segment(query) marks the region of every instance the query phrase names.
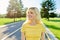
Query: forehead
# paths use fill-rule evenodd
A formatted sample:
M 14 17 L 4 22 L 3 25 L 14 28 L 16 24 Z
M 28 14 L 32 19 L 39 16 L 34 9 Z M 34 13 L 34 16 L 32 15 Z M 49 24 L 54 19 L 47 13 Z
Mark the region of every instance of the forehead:
M 34 12 L 34 10 L 33 9 L 29 9 L 28 12 Z

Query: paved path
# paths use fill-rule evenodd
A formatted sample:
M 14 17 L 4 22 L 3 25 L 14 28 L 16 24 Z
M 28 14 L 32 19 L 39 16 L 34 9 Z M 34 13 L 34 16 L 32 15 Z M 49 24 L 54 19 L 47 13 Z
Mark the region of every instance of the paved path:
M 58 40 L 52 32 L 46 27 L 46 31 L 51 40 Z
M 47 33 L 51 40 L 58 40 L 55 36 L 47 27 L 48 26 L 46 26 L 41 22 L 46 29 L 46 33 Z
M 22 22 L 10 23 L 12 24 L 3 25 L 6 27 L 0 27 L 0 40 L 20 40 L 20 35 L 21 37 L 20 33 L 21 35 L 20 30 L 17 31 L 17 32 L 10 36 L 6 39 L 4 39 L 5 37 L 9 35 L 16 30 L 20 28 L 22 24 L 24 21 L 20 21 Z
M 3 25 L 6 27 L 0 27 L 0 40 L 17 40 L 21 40 L 21 36 L 20 27 L 23 25 L 21 24 L 25 21 L 20 21 L 22 22 L 10 23 L 12 24 Z M 50 31 L 46 26 L 46 28 L 47 32 L 51 39 L 53 40 L 57 40 L 57 39 Z M 5 39 L 5 38 L 6 38 L 7 39 Z

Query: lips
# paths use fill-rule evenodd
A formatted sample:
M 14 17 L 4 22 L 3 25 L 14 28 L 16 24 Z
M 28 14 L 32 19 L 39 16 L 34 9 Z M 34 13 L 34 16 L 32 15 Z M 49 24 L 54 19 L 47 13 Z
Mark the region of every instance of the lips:
M 31 18 L 33 16 L 30 15 L 27 17 Z

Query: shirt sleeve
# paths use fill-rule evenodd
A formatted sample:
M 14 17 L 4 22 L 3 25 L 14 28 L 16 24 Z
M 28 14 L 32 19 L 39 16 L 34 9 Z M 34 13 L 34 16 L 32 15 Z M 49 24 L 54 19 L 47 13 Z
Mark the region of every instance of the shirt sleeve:
M 45 27 L 42 27 L 42 32 L 46 32 L 46 31 Z
M 25 25 L 22 25 L 21 30 L 21 32 L 25 32 Z
M 41 30 L 42 32 L 46 32 L 46 28 L 44 27 L 45 26 L 41 24 Z

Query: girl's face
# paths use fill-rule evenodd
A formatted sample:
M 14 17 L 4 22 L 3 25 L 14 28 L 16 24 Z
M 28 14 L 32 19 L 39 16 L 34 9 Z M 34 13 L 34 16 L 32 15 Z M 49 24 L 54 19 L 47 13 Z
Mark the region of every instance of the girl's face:
M 32 11 L 34 10 L 29 10 L 27 14 L 29 20 L 34 20 L 36 16 L 34 12 Z

